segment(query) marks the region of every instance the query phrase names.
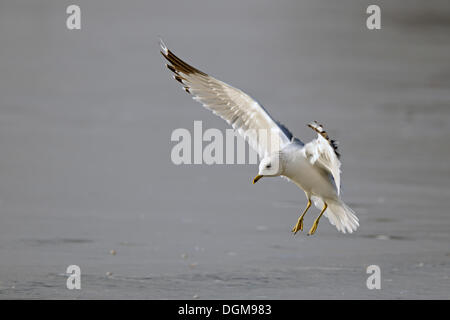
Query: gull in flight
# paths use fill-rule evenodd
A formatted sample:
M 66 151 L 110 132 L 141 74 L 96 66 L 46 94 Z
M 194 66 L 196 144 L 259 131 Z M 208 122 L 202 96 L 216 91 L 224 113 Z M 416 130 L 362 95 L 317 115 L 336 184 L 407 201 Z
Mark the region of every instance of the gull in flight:
M 313 202 L 321 211 L 307 235 L 311 235 L 316 232 L 320 218 L 324 215 L 329 218 L 330 223 L 343 233 L 355 231 L 359 225 L 358 220 L 352 209 L 345 204 L 340 198 L 340 155 L 338 151 L 336 142 L 329 137 L 323 126 L 315 121 L 307 125 L 317 133 L 317 138 L 305 144 L 294 136 L 285 126 L 274 120 L 260 104 L 244 92 L 210 76 L 188 64 L 173 54 L 161 40 L 161 54 L 170 62 L 166 65 L 174 74 L 174 79 L 181 83 L 185 91 L 193 96 L 194 100 L 199 101 L 203 106 L 222 118 L 247 140 L 250 146 L 256 150 L 261 158 L 258 175 L 253 179 L 253 184 L 263 177 L 283 176 L 294 183 L 305 192 L 308 203 L 292 230 L 294 234 L 303 229 L 303 218 Z

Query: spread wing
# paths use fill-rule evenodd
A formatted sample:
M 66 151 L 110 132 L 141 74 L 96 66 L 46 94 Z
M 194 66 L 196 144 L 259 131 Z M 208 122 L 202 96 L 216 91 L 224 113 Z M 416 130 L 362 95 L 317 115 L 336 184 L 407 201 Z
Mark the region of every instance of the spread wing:
M 340 193 L 340 175 L 341 171 L 340 169 L 341 163 L 339 159 L 341 155 L 338 153 L 336 141 L 330 139 L 327 133 L 322 126 L 315 121 L 307 125 L 318 133 L 318 137 L 305 145 L 305 153 L 311 164 L 315 164 L 321 167 L 332 175 L 338 194 Z
M 194 100 L 199 101 L 203 106 L 222 118 L 236 130 L 242 136 L 246 139 L 251 147 L 256 150 L 261 157 L 280 150 L 286 145 L 290 143 L 293 137 L 287 128 L 276 122 L 258 102 L 242 91 L 214 78 L 203 72 L 191 66 L 173 54 L 161 40 L 161 53 L 170 63 L 165 65 L 174 73 L 174 79 L 180 82 L 183 86 L 185 91 L 192 95 Z

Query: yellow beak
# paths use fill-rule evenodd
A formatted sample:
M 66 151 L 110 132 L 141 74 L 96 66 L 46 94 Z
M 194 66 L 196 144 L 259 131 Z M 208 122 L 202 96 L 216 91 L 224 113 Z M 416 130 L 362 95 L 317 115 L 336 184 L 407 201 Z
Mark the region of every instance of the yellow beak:
M 262 175 L 257 175 L 253 180 L 253 184 L 254 184 L 260 179 L 264 176 Z

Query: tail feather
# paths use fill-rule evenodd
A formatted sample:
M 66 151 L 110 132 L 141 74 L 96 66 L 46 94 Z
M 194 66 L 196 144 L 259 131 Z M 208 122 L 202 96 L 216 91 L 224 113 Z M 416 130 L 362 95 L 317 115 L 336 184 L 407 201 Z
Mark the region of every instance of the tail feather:
M 327 216 L 331 224 L 335 226 L 340 232 L 344 233 L 348 232 L 351 233 L 357 229 L 359 225 L 359 220 L 355 214 L 355 212 L 342 201 L 333 201 L 327 202 L 328 206 L 327 210 L 325 211 L 324 215 Z M 317 197 L 314 201 L 315 205 L 319 208 L 323 207 L 323 201 Z

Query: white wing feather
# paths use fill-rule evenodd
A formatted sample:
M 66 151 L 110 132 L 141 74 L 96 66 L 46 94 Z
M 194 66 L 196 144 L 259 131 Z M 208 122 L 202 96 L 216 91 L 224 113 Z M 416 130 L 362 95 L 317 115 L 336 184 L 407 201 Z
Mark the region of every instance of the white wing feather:
M 178 81 L 183 84 L 185 91 L 193 95 L 193 99 L 203 104 L 203 106 L 222 118 L 236 130 L 242 136 L 246 139 L 251 147 L 257 151 L 259 155 L 263 157 L 271 153 L 278 151 L 291 141 L 290 133 L 285 128 L 278 125 L 261 105 L 244 92 L 210 76 L 191 66 L 174 55 L 161 40 L 161 54 L 171 63 L 166 66 L 175 74 L 174 78 Z
M 341 169 L 340 171 L 341 163 L 337 152 L 337 148 L 334 141 L 330 140 L 328 136 L 323 127 L 316 122 L 311 122 L 308 126 L 315 130 L 318 134 L 317 138 L 310 142 L 305 145 L 305 153 L 311 164 L 315 164 L 321 167 L 327 171 L 332 175 L 336 188 L 338 196 L 340 191 L 340 177 Z

